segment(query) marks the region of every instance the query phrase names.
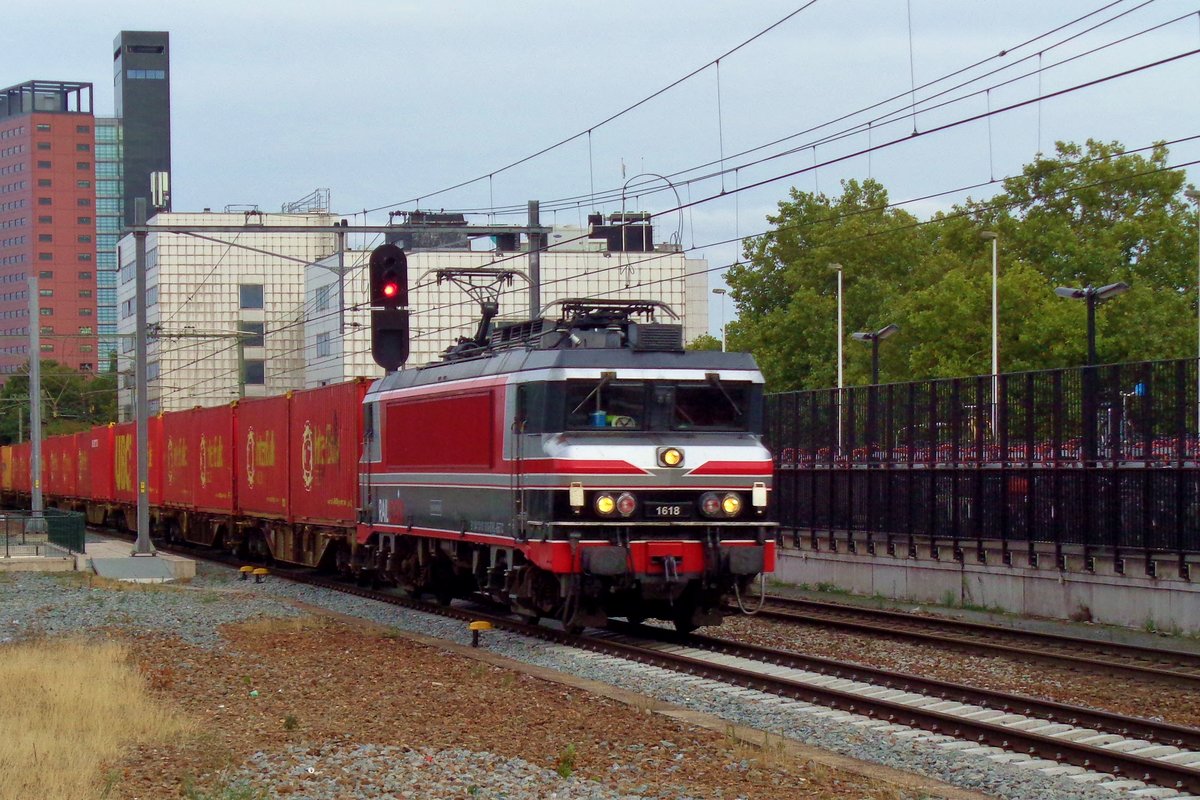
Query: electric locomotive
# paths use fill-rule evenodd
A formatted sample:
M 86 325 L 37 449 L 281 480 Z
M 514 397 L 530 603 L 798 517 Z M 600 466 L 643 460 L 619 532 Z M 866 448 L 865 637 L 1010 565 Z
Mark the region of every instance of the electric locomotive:
M 570 630 L 603 623 L 609 617 L 666 619 L 683 631 L 719 622 L 727 597 L 751 591 L 756 579 L 775 568 L 775 525 L 768 517 L 773 463 L 762 443 L 763 378 L 750 354 L 684 350 L 680 324 L 656 321 L 659 315 L 675 316 L 666 305 L 651 301 L 565 300 L 558 316 L 490 329 L 487 313 L 477 335 L 450 349 L 441 362 L 395 372 L 376 382 L 365 397 L 360 509 L 352 568 L 359 577 L 394 584 L 414 593 L 431 592 L 441 601 L 483 592 L 527 618 L 556 617 Z

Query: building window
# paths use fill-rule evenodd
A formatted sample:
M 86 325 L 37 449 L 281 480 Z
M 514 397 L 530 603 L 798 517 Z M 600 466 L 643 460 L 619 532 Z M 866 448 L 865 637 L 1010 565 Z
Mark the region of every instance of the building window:
M 53 297 L 54 292 L 53 289 L 39 289 L 39 295 L 43 297 Z
M 38 217 L 38 224 L 53 224 L 53 217 L 51 216 L 43 215 Z
M 332 284 L 323 286 L 317 288 L 315 295 L 315 311 L 327 311 L 332 305 Z
M 52 180 L 48 178 L 38 179 L 37 185 L 42 188 L 51 187 L 52 185 Z
M 78 280 L 92 280 L 92 273 L 89 271 L 82 271 L 78 273 Z
M 52 199 L 49 197 L 38 197 L 38 205 L 48 206 L 52 204 Z
M 243 383 L 247 385 L 265 385 L 265 362 L 260 359 L 254 359 L 245 361 L 243 376 Z
M 86 225 L 90 225 L 92 222 L 92 218 L 89 216 L 78 216 L 77 219 L 77 224 Z
M 80 290 L 78 296 L 81 298 L 91 298 L 93 294 L 92 290 L 88 289 Z
M 54 335 L 54 330 L 53 326 L 41 326 L 40 330 L 41 334 L 46 335 Z
M 39 279 L 53 279 L 53 271 L 49 270 L 44 270 L 39 272 Z
M 239 286 L 240 294 L 240 308 L 245 309 L 264 309 L 264 288 L 262 284 L 243 284 Z
M 47 123 L 38 123 L 36 126 L 36 130 L 40 132 L 48 132 L 51 130 L 51 126 Z
M 92 261 L 92 253 L 81 253 L 77 255 L 77 260 L 82 261 Z
M 77 180 L 77 188 L 91 188 L 92 184 L 90 180 Z
M 91 162 L 85 162 L 77 162 L 76 165 L 77 170 L 91 170 Z
M 92 353 L 93 349 L 92 345 L 88 344 L 81 344 L 78 348 L 79 352 L 84 353 Z
M 54 259 L 52 253 L 43 252 L 38 254 L 39 260 L 49 261 Z
M 53 234 L 38 234 L 38 242 L 53 242 Z
M 43 307 L 39 309 L 39 311 L 41 316 L 52 316 L 54 312 L 54 308 Z
M 76 150 L 79 152 L 91 152 L 91 145 L 88 143 L 76 143 Z
M 239 323 L 239 331 L 245 334 L 251 334 L 242 338 L 241 341 L 244 347 L 264 347 L 264 323 L 258 322 L 247 322 L 243 321 Z
M 54 352 L 54 344 L 40 344 L 40 352 Z
M 36 164 L 37 168 L 42 169 L 48 169 L 52 167 L 52 162 L 47 160 L 39 160 Z
M 92 363 L 86 362 L 80 364 L 79 370 L 85 372 L 91 372 L 94 368 Z
M 78 329 L 79 334 L 88 335 L 92 334 L 93 330 L 91 326 L 80 326 Z
M 77 205 L 83 207 L 91 207 L 92 203 L 91 199 L 86 197 L 77 199 Z
M 92 235 L 80 235 L 76 238 L 78 243 L 92 243 Z
M 86 134 L 91 132 L 91 127 L 87 125 L 76 125 L 76 132 L 79 133 Z
M 37 150 L 51 150 L 51 143 L 47 141 L 41 141 L 37 143 Z
M 317 357 L 328 357 L 332 354 L 331 335 L 329 332 L 323 332 L 316 335 L 316 353 Z
M 79 308 L 79 316 L 89 316 L 87 317 L 93 316 L 93 310 L 90 308 Z

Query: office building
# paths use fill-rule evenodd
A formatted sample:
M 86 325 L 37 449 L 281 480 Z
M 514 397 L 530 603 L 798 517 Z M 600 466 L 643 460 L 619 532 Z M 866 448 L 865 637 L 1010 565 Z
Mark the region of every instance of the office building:
M 253 229 L 237 233 L 214 233 L 204 238 L 180 233 L 154 232 L 147 235 L 146 296 L 149 335 L 147 361 L 149 407 L 152 413 L 224 404 L 244 396 L 276 395 L 304 386 L 304 337 L 305 267 L 335 252 L 336 238 L 330 233 L 271 232 L 273 226 L 331 226 L 336 218 L 329 214 L 264 214 L 254 211 L 242 213 L 161 213 L 150 219 L 151 226 L 253 225 Z M 123 421 L 131 418 L 134 402 L 134 363 L 136 311 L 134 237 L 125 235 L 118 246 L 119 275 L 117 289 L 119 348 L 118 414 Z
M 575 297 L 657 300 L 666 303 L 679 318 L 661 312 L 657 321 L 683 324 L 685 343 L 707 332 L 709 292 L 706 260 L 689 259 L 676 244 L 649 244 L 650 232 L 646 225 L 646 242 L 635 251 L 621 249 L 626 243 L 593 239 L 585 229 L 566 226 L 556 227 L 548 237 L 548 250 L 540 257 L 542 303 L 551 318 L 558 312 L 553 301 Z M 496 323 L 529 318 L 529 256 L 513 241 L 499 243 L 502 249 L 486 252 L 471 250 L 468 242 L 440 236 L 434 231 L 392 237 L 407 250 L 411 336 L 408 366 L 417 366 L 434 361 L 461 336 L 474 336 L 480 313 L 478 302 L 459 284 L 437 278 L 438 271 L 483 268 L 513 270 L 513 278 L 497 283 L 500 312 Z M 306 388 L 362 376 L 372 377 L 384 374 L 372 359 L 367 265 L 370 251 L 347 250 L 308 267 L 305 282 L 304 358 Z M 472 282 L 481 288 L 493 282 L 485 275 Z M 340 312 L 339 299 L 344 300 L 345 310 Z
M 30 325 L 39 324 L 42 356 L 79 370 L 94 370 L 96 363 L 94 128 L 91 83 L 32 81 L 0 90 L 0 379 L 23 370 L 30 356 Z M 39 278 L 39 319 L 35 322 L 29 319 L 28 277 Z

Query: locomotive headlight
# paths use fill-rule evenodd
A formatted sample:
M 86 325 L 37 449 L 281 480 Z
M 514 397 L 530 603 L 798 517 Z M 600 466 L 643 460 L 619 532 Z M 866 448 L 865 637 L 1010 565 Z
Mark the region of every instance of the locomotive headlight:
M 603 516 L 609 516 L 613 514 L 617 507 L 617 502 L 611 494 L 606 493 L 597 495 L 594 500 L 594 507 L 597 513 Z
M 657 459 L 660 466 L 667 467 L 677 467 L 681 466 L 684 460 L 684 455 L 682 450 L 674 447 L 660 448 L 657 452 Z
M 721 509 L 724 514 L 729 517 L 737 516 L 742 507 L 742 501 L 739 495 L 733 493 L 729 493 L 724 496 L 721 501 Z
M 618 497 L 616 503 L 616 508 L 619 514 L 623 517 L 630 517 L 636 509 L 636 500 L 632 494 L 625 492 Z
M 722 506 L 721 499 L 717 494 L 709 492 L 702 495 L 700 499 L 700 509 L 703 515 L 709 517 L 719 517 L 722 513 Z

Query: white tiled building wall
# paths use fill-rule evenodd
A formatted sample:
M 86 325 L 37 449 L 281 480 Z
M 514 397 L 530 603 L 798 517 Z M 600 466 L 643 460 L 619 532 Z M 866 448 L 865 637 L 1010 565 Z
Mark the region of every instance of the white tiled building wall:
M 688 342 L 707 331 L 708 310 L 707 261 L 686 258 L 681 252 L 611 253 L 552 249 L 541 256 L 541 299 L 543 307 L 558 299 L 574 297 L 599 297 L 617 299 L 653 299 L 667 303 L 679 316 Z M 344 349 L 339 327 L 336 255 L 308 269 L 306 280 L 306 386 L 313 386 L 360 376 L 374 377 L 383 373 L 370 356 L 370 314 L 366 306 L 368 294 L 367 251 L 348 251 L 344 254 L 346 303 Z M 490 267 L 528 273 L 528 254 L 455 251 L 419 251 L 408 254 L 411 349 L 408 365 L 417 366 L 434 361 L 461 336 L 473 336 L 479 317 L 478 305 L 462 289 L 448 282 L 436 283 L 438 269 Z M 499 320 L 527 319 L 530 315 L 528 284 L 517 276 L 510 285 L 503 286 Z M 676 322 L 664 315 L 659 322 Z
M 305 385 L 305 266 L 335 251 L 335 237 L 331 234 L 270 233 L 270 227 L 282 225 L 331 225 L 335 217 L 325 214 L 262 214 L 249 218 L 264 225 L 262 231 L 197 236 L 159 232 L 147 236 L 147 319 L 152 331 L 157 324 L 159 335 L 148 342 L 149 393 L 151 412 L 226 404 L 240 395 L 238 331 L 261 323 L 264 332 L 261 344 L 245 338 L 245 395 L 250 396 L 279 394 Z M 134 400 L 133 384 L 135 313 L 134 241 L 129 235 L 120 242 L 120 270 L 117 289 L 118 327 L 121 339 L 118 369 L 122 372 L 118 398 L 121 419 L 128 419 Z M 167 213 L 151 218 L 150 225 L 243 225 L 248 219 L 243 213 Z M 256 286 L 261 286 L 261 308 L 256 297 Z

